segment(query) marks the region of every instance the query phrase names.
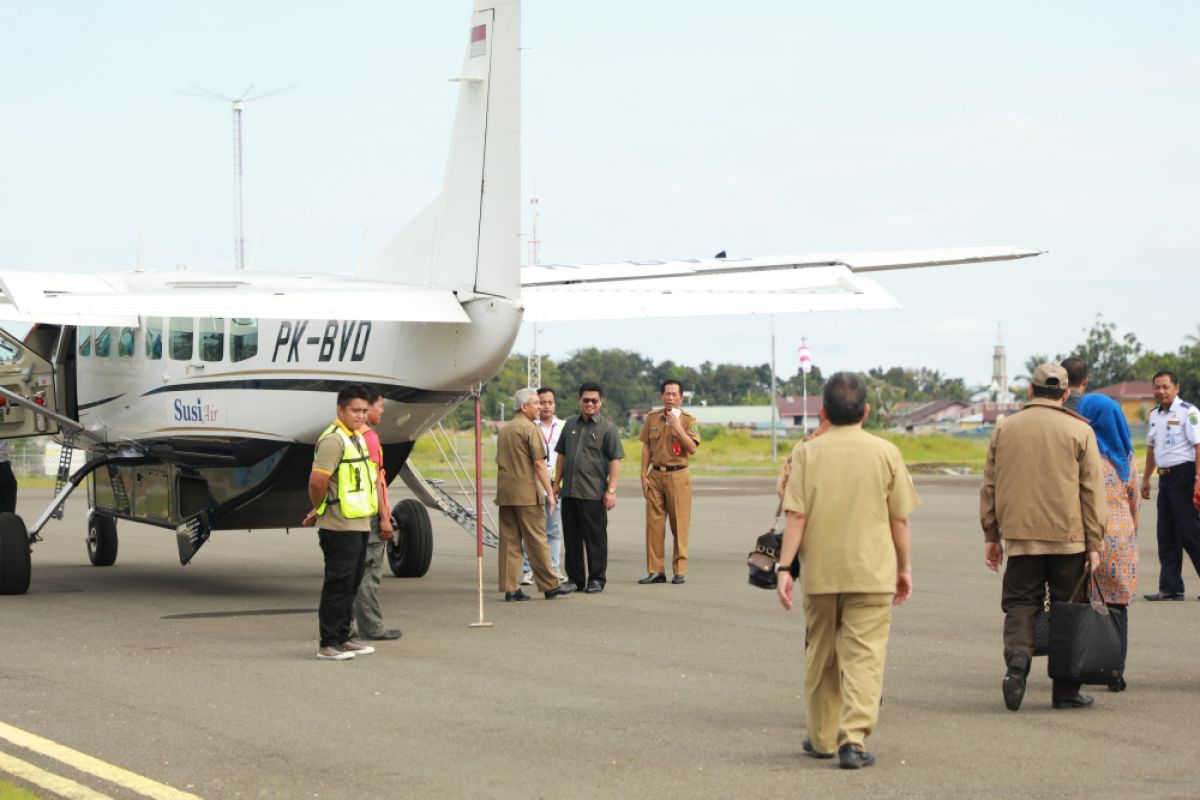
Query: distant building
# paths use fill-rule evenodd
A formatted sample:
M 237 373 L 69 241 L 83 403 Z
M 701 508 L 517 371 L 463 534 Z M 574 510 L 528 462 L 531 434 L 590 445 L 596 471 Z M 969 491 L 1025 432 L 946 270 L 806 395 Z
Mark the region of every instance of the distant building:
M 1106 395 L 1117 401 L 1121 407 L 1127 422 L 1131 427 L 1144 426 L 1155 403 L 1153 395 L 1153 384 L 1149 381 L 1127 381 L 1087 391 Z
M 750 405 L 740 405 L 722 406 L 706 405 L 704 406 L 688 406 L 683 409 L 696 418 L 700 425 L 722 426 L 738 428 L 764 428 L 769 430 L 771 426 L 771 405 L 756 406 Z
M 776 405 L 781 422 L 786 427 L 804 427 L 806 415 L 808 419 L 807 429 L 811 430 L 816 428 L 820 423 L 819 414 L 823 404 L 822 395 L 808 396 L 806 408 L 803 396 L 798 397 L 792 396 L 781 397 L 776 399 Z
M 897 404 L 898 413 L 894 418 L 894 428 L 912 433 L 930 433 L 942 430 L 952 430 L 958 427 L 958 420 L 967 412 L 968 404 L 958 400 L 936 400 L 923 403 L 913 403 Z

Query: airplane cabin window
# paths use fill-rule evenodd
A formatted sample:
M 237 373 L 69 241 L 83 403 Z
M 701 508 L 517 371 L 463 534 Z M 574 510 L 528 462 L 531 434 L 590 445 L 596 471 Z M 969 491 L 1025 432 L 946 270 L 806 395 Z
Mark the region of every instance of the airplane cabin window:
M 156 317 L 151 317 L 146 319 L 145 351 L 147 359 L 158 360 L 162 358 L 162 318 Z
M 208 362 L 222 361 L 224 350 L 224 318 L 201 318 L 199 324 L 200 346 L 200 360 Z
M 89 327 L 79 327 L 77 330 L 77 337 L 79 341 L 78 350 L 80 356 L 90 356 L 91 352 L 91 339 L 92 329 Z
M 111 352 L 112 328 L 97 329 L 95 337 L 95 355 L 99 358 L 106 358 L 110 356 Z
M 13 364 L 17 361 L 20 355 L 20 350 L 15 346 L 9 342 L 0 340 L 0 364 L 5 365 Z
M 134 334 L 132 329 L 128 328 L 123 328 L 118 339 L 118 356 L 125 358 L 132 358 L 134 351 Z
M 258 319 L 232 318 L 230 329 L 230 353 L 231 361 L 238 362 L 251 358 L 257 354 L 258 344 Z
M 190 360 L 193 356 L 194 322 L 193 318 L 169 318 L 169 350 L 170 358 L 174 360 Z

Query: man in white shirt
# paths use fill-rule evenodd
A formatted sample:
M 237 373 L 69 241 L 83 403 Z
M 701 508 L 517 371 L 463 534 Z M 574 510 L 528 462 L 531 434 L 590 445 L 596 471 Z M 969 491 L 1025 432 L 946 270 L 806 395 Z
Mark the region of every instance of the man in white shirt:
M 537 388 L 538 400 L 538 418 L 534 421 L 544 441 L 547 455 L 547 467 L 553 476 L 558 455 L 554 450 L 561 433 L 564 421 L 556 417 L 556 395 L 554 389 L 547 387 Z M 563 581 L 567 580 L 560 566 L 560 560 L 563 542 L 561 509 L 557 504 L 551 512 L 548 498 L 546 502 L 547 520 L 546 524 L 547 542 L 550 550 L 552 571 Z M 533 580 L 528 556 L 524 556 L 522 585 L 533 585 Z
M 1150 412 L 1148 428 L 1148 448 L 1141 490 L 1142 497 L 1149 500 L 1151 491 L 1150 476 L 1157 469 L 1159 479 L 1157 536 L 1160 567 L 1159 592 L 1144 596 L 1148 601 L 1183 600 L 1185 596 L 1182 574 L 1183 550 L 1187 551 L 1196 571 L 1200 576 L 1200 518 L 1193 504 L 1193 498 L 1197 493 L 1196 465 L 1200 452 L 1200 409 L 1178 397 L 1179 385 L 1176 375 L 1169 371 L 1160 371 L 1153 378 L 1153 392 L 1158 405 Z

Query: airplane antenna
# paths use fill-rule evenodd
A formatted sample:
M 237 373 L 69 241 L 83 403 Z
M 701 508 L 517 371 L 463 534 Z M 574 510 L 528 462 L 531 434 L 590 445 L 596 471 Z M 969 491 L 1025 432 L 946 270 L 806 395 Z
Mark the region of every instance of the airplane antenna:
M 245 251 L 243 197 L 243 127 L 242 114 L 247 103 L 296 88 L 298 84 L 293 85 L 252 96 L 248 96 L 254 87 L 253 83 L 238 97 L 229 97 L 195 85 L 188 86 L 191 91 L 177 90 L 181 94 L 221 101 L 231 105 L 233 116 L 233 133 L 235 196 L 235 268 L 241 270 L 245 269 Z

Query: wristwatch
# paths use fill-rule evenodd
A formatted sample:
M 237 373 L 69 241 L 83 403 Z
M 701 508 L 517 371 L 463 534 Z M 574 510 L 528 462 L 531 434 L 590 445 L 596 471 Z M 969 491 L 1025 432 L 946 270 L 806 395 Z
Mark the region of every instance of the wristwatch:
M 606 493 L 608 494 L 615 495 L 616 493 L 616 489 L 614 488 L 608 488 Z

